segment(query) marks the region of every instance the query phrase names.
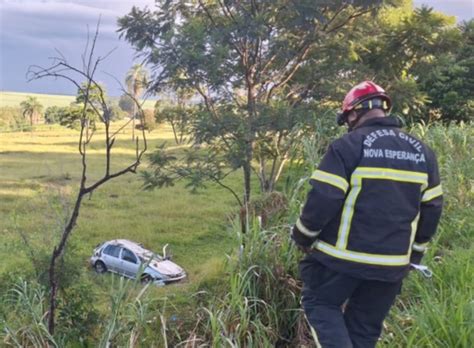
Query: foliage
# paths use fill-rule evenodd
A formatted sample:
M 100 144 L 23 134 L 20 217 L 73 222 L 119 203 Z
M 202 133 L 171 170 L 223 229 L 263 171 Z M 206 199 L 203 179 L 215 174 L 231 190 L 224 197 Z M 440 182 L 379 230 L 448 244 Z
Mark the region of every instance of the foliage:
M 188 4 L 185 0 L 159 1 L 155 10 L 133 8 L 128 15 L 119 19 L 120 32 L 159 72 L 153 83 L 153 90 L 182 88 L 192 90 L 201 97 L 194 129 L 195 142 L 204 143 L 214 152 L 227 152 L 232 160 L 240 159 L 229 163 L 231 167 L 242 170 L 244 174 L 244 202 L 250 199 L 252 173 L 257 173 L 262 191 L 272 191 L 289 156 L 292 128 L 272 127 L 268 120 L 287 117 L 286 121 L 275 123 L 291 125 L 301 122 L 309 115 L 303 106 L 296 112 L 294 97 L 304 93 L 299 85 L 293 84 L 291 89 L 289 82 L 298 70 L 307 63 L 308 56 L 317 51 L 324 45 L 327 38 L 334 38 L 340 29 L 351 25 L 352 20 L 374 9 L 378 2 L 358 2 L 351 5 L 343 1 L 326 2 L 323 6 L 317 2 L 306 1 L 301 3 L 264 1 L 260 2 L 243 2 L 237 1 Z
M 412 10 L 411 8 L 405 11 L 387 10 L 378 17 L 374 24 L 380 30 L 374 29 L 366 43 L 360 43 L 359 53 L 357 66 L 364 76 L 377 76 L 376 81 L 386 88 L 393 101 L 393 111 L 397 114 L 403 114 L 410 123 L 422 120 L 427 122 L 440 118 L 444 120 L 461 120 L 452 111 L 445 108 L 440 109 L 440 103 L 443 103 L 443 99 L 448 98 L 454 85 L 439 89 L 436 85 L 445 85 L 447 79 L 437 71 L 444 71 L 448 60 L 451 64 L 457 62 L 456 53 L 463 45 L 462 32 L 454 24 L 454 18 L 434 11 L 426 6 Z M 463 70 L 456 66 L 455 71 Z M 470 92 L 463 91 L 463 95 Z
M 131 116 L 133 112 L 134 108 L 134 104 L 135 104 L 132 98 L 127 94 L 124 94 L 120 96 L 119 101 L 119 106 L 123 111 L 127 112 L 129 116 Z
M 115 104 L 111 104 L 109 108 L 110 108 L 110 120 L 113 121 L 117 121 L 122 120 L 127 116 L 127 112 L 123 111 L 119 106 Z
M 21 102 L 20 105 L 24 117 L 29 119 L 30 125 L 31 126 L 38 123 L 41 117 L 41 114 L 43 107 L 36 97 L 28 96 L 27 99 Z
M 88 283 L 86 277 L 76 277 L 77 284 L 72 284 L 66 287 L 61 291 L 61 295 L 58 302 L 58 322 L 62 324 L 59 326 L 56 336 L 61 338 L 65 345 L 71 344 L 72 345 L 79 343 L 85 346 L 88 338 L 97 328 L 101 319 L 97 308 L 90 305 L 97 302 L 97 296 L 91 289 L 92 284 Z
M 196 107 L 185 106 L 181 106 L 163 105 L 162 106 L 163 102 L 158 101 L 155 105 L 154 117 L 157 123 L 162 123 L 166 121 L 171 125 L 173 132 L 174 140 L 177 145 L 183 144 L 186 140 L 186 136 L 190 131 L 191 126 L 191 122 L 196 111 Z
M 143 110 L 143 125 L 139 126 L 142 127 L 149 132 L 150 132 L 157 128 L 157 125 L 155 117 L 154 111 L 150 109 L 147 109 Z
M 126 85 L 127 89 L 131 96 L 136 99 L 142 94 L 148 83 L 148 73 L 144 66 L 140 64 L 135 64 L 127 73 L 125 80 Z
M 81 127 L 81 122 L 83 121 L 87 123 L 87 128 L 94 130 L 96 129 L 96 123 L 100 121 L 98 114 L 104 112 L 103 108 L 103 104 L 107 98 L 105 88 L 99 84 L 95 85 L 84 82 L 78 88 L 75 102 L 71 104 L 69 108 L 63 110 L 64 112 L 60 120 L 60 124 L 69 128 L 79 130 Z
M 171 125 L 176 145 L 180 145 L 187 141 L 187 137 L 192 131 L 191 127 L 193 122 L 196 118 L 196 114 L 198 109 L 192 99 L 196 97 L 191 90 L 180 88 L 173 93 L 175 97 L 171 98 L 158 100 L 155 105 L 155 114 L 156 122 L 159 123 L 167 122 Z
M 60 123 L 60 121 L 64 116 L 65 112 L 66 113 L 68 108 L 67 107 L 49 106 L 45 111 L 44 117 L 45 119 L 45 123 L 50 124 L 55 124 Z
M 459 45 L 453 53 L 441 55 L 437 58 L 437 62 L 423 78 L 421 82 L 422 89 L 425 90 L 430 100 L 429 106 L 431 119 L 440 119 L 443 121 L 472 121 L 474 118 L 474 97 L 472 92 L 474 89 L 474 20 L 467 22 L 461 26 L 461 35 L 459 39 Z
M 232 173 L 233 169 L 226 169 L 226 156 L 228 155 L 213 151 L 201 151 L 197 148 L 186 149 L 181 158 L 178 158 L 165 149 L 165 144 L 162 144 L 157 150 L 148 156 L 153 171 L 145 171 L 141 173 L 144 183 L 143 187 L 147 190 L 152 190 L 158 188 L 174 186 L 177 181 L 182 180 L 186 180 L 185 187 L 196 193 L 198 189 L 205 188 L 207 180 L 213 182 L 230 192 L 241 207 L 242 203 L 238 195 L 232 187 L 224 183 L 224 179 Z
M 144 66 L 140 64 L 135 64 L 127 73 L 125 80 L 126 86 L 127 84 L 128 96 L 133 100 L 133 105 L 131 114 L 132 120 L 132 140 L 136 139 L 135 138 L 135 120 L 138 116 L 137 111 L 137 101 L 141 94 L 142 94 L 148 83 L 148 73 Z
M 21 347 L 29 346 L 44 347 L 48 346 L 59 347 L 59 345 L 53 337 L 48 333 L 45 315 L 47 306 L 46 295 L 44 289 L 36 283 L 25 281 L 19 278 L 9 292 L 2 296 L 1 301 L 4 311 L 0 322 L 3 329 L 0 334 L 3 336 L 3 342 L 12 346 Z
M 29 126 L 22 113 L 21 109 L 18 107 L 10 107 L 0 107 L 0 130 L 4 131 L 7 130 L 23 131 L 27 130 L 31 130 L 31 126 Z
M 474 202 L 474 163 L 471 158 L 472 148 L 474 144 L 474 130 L 472 125 L 459 124 L 446 127 L 436 125 L 428 127 L 417 125 L 411 131 L 430 145 L 438 156 L 445 201 L 441 222 L 434 240 L 423 261 L 434 270 L 433 280 L 427 280 L 413 273 L 405 283 L 405 289 L 393 310 L 388 321 L 388 331 L 384 337 L 384 342 L 390 347 L 471 347 L 474 343 L 474 333 L 473 329 L 474 315 L 472 308 L 473 289 L 469 285 L 474 275 L 474 266 L 472 262 L 472 255 L 474 251 L 474 223 L 471 212 Z

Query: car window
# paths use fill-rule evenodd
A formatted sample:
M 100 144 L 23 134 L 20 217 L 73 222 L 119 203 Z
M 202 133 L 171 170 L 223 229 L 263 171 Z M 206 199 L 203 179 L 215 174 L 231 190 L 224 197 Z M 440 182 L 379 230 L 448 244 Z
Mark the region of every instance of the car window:
M 119 256 L 120 251 L 120 247 L 112 245 L 107 245 L 103 252 L 103 253 L 107 255 L 109 255 L 118 258 Z
M 137 259 L 133 253 L 129 250 L 124 248 L 121 255 L 121 258 L 126 261 L 134 263 L 137 263 Z

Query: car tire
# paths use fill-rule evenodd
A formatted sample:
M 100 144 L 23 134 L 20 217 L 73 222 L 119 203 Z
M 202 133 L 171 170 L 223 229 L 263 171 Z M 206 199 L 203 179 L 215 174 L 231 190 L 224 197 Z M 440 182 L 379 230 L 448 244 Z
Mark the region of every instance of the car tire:
M 103 262 L 102 261 L 98 261 L 94 264 L 94 268 L 97 273 L 101 274 L 107 272 L 107 268 Z
M 148 274 L 142 274 L 140 278 L 140 281 L 144 284 L 145 284 L 149 283 L 153 281 L 153 278 Z

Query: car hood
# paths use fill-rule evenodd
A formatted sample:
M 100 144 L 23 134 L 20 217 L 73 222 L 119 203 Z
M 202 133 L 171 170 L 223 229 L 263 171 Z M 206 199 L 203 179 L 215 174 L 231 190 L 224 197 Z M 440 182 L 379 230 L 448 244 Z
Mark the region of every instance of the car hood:
M 156 261 L 154 260 L 150 262 L 149 267 L 165 275 L 177 275 L 183 273 L 183 269 L 179 266 L 172 262 L 168 260 L 160 261 Z

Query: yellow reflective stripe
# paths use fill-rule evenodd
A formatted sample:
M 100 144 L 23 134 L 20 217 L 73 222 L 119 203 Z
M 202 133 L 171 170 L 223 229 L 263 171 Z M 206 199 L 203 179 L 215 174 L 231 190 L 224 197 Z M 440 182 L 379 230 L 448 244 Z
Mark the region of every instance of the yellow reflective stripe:
M 428 242 L 426 243 L 413 243 L 412 248 L 412 250 L 419 252 L 423 252 L 424 253 L 427 249 L 427 247 L 429 243 Z
M 425 191 L 422 197 L 422 202 L 426 202 L 431 200 L 442 195 L 443 193 L 441 184 Z
M 420 218 L 420 214 L 419 212 L 413 221 L 412 220 L 411 227 L 410 246 L 411 246 L 408 252 L 409 256 L 411 254 L 411 250 L 413 247 L 416 234 L 418 226 L 419 216 Z
M 373 167 L 357 167 L 351 177 L 351 185 L 352 187 L 345 201 L 341 217 L 341 221 L 339 226 L 338 235 L 336 246 L 341 249 L 346 249 L 350 231 L 351 222 L 353 217 L 355 204 L 358 195 L 362 187 L 362 179 L 376 179 L 389 180 L 421 184 L 421 191 L 427 186 L 428 175 L 422 172 L 398 170 L 389 168 Z
M 406 182 L 417 183 L 422 185 L 423 190 L 427 185 L 428 176 L 427 173 L 412 171 L 398 170 L 389 168 L 371 167 L 359 167 L 354 171 L 353 175 L 359 176 L 363 178 L 374 179 L 380 179 L 397 181 Z
M 319 250 L 327 254 L 337 258 L 360 263 L 376 265 L 391 266 L 404 266 L 408 264 L 410 259 L 409 254 L 405 255 L 394 255 L 372 254 L 340 249 L 322 241 L 318 241 L 316 247 Z
M 305 227 L 300 220 L 299 218 L 296 223 L 296 226 L 300 232 L 309 237 L 315 237 L 319 235 L 320 231 L 312 231 Z
M 321 170 L 317 170 L 312 174 L 311 179 L 312 179 L 326 183 L 336 187 L 340 189 L 345 193 L 347 190 L 349 185 L 348 183 L 343 177 L 333 174 Z
M 349 233 L 350 227 L 354 211 L 354 208 L 357 197 L 361 190 L 362 186 L 362 182 L 361 177 L 353 176 L 351 181 L 352 186 L 351 190 L 345 201 L 341 218 L 341 222 L 339 227 L 338 234 L 337 247 L 342 249 L 346 249 Z

